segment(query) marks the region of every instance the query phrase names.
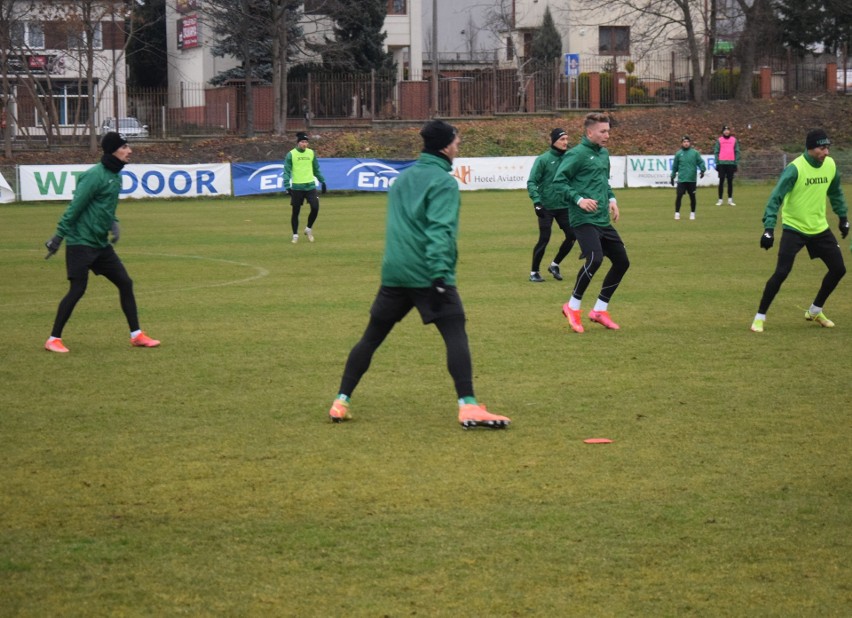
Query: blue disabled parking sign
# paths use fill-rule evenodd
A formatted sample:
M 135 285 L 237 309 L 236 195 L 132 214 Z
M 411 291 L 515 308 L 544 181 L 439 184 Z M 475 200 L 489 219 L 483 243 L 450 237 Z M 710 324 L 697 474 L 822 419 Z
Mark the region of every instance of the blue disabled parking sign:
M 580 72 L 580 54 L 571 54 L 568 53 L 564 54 L 565 68 L 565 76 L 570 77 L 577 77 Z

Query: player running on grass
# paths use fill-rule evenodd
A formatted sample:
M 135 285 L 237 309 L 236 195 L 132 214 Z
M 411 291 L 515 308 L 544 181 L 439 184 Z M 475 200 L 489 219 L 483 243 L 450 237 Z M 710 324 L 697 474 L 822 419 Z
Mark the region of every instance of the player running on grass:
M 763 332 L 768 309 L 792 269 L 796 255 L 805 246 L 811 259 L 821 258 L 828 269 L 811 307 L 805 311 L 805 319 L 831 329 L 835 324 L 824 315 L 822 307 L 846 272 L 841 250 L 826 220 L 826 197 L 830 202 L 832 209 L 839 218 L 839 228 L 842 238 L 847 238 L 850 226 L 847 216 L 847 206 L 834 160 L 829 155 L 830 139 L 823 129 L 814 129 L 806 135 L 806 152 L 788 164 L 768 200 L 763 218 L 764 232 L 760 240 L 760 246 L 768 251 L 774 244 L 774 230 L 779 209 L 783 210 L 782 234 L 778 254 L 776 269 L 767 282 L 751 327 L 753 332 Z
M 346 362 L 338 394 L 328 413 L 333 423 L 350 419 L 349 407 L 351 395 L 370 365 L 373 355 L 396 324 L 416 307 L 424 324 L 434 323 L 446 343 L 447 366 L 454 382 L 458 401 L 458 421 L 464 427 L 482 426 L 501 429 L 509 425 L 510 418 L 489 413 L 474 397 L 471 357 L 465 327 L 465 313 L 456 287 L 457 235 L 459 220 L 460 196 L 457 182 L 450 174 L 453 160 L 458 154 L 460 140 L 454 127 L 440 120 L 432 120 L 422 127 L 423 150 L 417 162 L 398 176 L 388 194 L 386 242 L 381 274 L 381 285 L 371 308 L 369 322 L 361 339 L 352 349 Z
M 567 205 L 552 185 L 559 164 L 567 149 L 568 137 L 565 131 L 560 128 L 554 128 L 550 134 L 551 148 L 537 157 L 531 170 L 527 185 L 528 194 L 533 203 L 539 231 L 538 239 L 533 249 L 531 270 L 529 280 L 536 283 L 545 281 L 540 274 L 540 264 L 551 236 L 552 225 L 555 220 L 565 237 L 547 271 L 557 280 L 561 281 L 560 265 L 565 256 L 569 253 L 575 242 L 574 236 L 570 228 Z
M 629 262 L 624 244 L 610 221 L 619 221 L 619 212 L 616 200 L 609 183 L 610 171 L 609 153 L 605 147 L 609 138 L 610 126 L 608 115 L 590 112 L 585 118 L 583 140 L 563 156 L 554 181 L 569 205 L 569 217 L 572 229 L 582 252 L 581 257 L 585 260 L 578 273 L 571 298 L 563 307 L 563 313 L 567 318 L 571 329 L 578 333 L 584 332 L 580 311 L 582 298 L 593 277 L 606 257 L 611 261 L 611 266 L 604 279 L 600 293 L 594 307 L 588 314 L 589 319 L 611 329 L 620 329 L 608 314 L 608 304 L 629 267 Z

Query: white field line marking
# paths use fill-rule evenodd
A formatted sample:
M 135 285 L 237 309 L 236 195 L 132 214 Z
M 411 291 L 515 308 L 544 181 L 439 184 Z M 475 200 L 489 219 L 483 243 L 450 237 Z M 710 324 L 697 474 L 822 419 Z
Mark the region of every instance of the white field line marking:
M 153 293 L 180 292 L 201 289 L 221 287 L 246 283 L 268 276 L 271 272 L 264 267 L 232 260 L 193 255 L 182 255 L 157 253 L 135 252 L 122 252 L 129 255 L 143 255 L 161 257 L 212 261 L 252 269 L 256 272 L 252 276 L 222 282 L 184 286 L 173 288 L 154 288 L 147 286 L 142 290 L 134 290 L 137 296 L 146 296 Z M 63 287 L 59 287 L 55 298 L 46 299 L 30 302 L 17 302 L 0 304 L 0 309 L 25 306 L 47 302 L 57 305 L 67 290 Z M 85 297 L 95 300 L 113 296 L 111 289 L 109 294 L 92 293 L 87 292 Z M 64 272 L 64 257 L 60 259 Z M 40 250 L 32 251 L 41 253 Z M 131 271 L 130 276 L 134 278 Z

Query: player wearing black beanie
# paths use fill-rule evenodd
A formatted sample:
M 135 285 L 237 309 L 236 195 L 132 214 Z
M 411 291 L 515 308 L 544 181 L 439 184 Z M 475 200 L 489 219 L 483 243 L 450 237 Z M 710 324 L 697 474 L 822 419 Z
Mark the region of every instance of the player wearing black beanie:
M 557 280 L 562 280 L 560 269 L 561 262 L 574 245 L 575 239 L 569 224 L 568 204 L 563 201 L 552 185 L 560 161 L 568 146 L 568 136 L 562 128 L 554 128 L 550 133 L 550 148 L 535 159 L 527 184 L 528 194 L 532 202 L 537 219 L 539 235 L 533 250 L 529 281 L 537 283 L 546 281 L 540 275 L 540 265 L 551 236 L 552 224 L 554 220 L 566 236 L 548 268 L 548 272 Z
M 43 347 L 50 352 L 65 353 L 69 351 L 62 342 L 62 332 L 75 307 L 86 291 L 90 271 L 103 276 L 118 288 L 121 306 L 129 327 L 131 345 L 137 347 L 155 347 L 160 345 L 160 341 L 150 338 L 140 328 L 132 281 L 113 247 L 119 240 L 120 229 L 115 215 L 122 184 L 120 173 L 129 160 L 132 150 L 123 136 L 111 131 L 101 139 L 103 154 L 101 161 L 77 177 L 73 199 L 60 219 L 54 236 L 44 244 L 48 250 L 46 259 L 52 257 L 66 240 L 66 271 L 70 286 L 68 292 L 59 304 L 51 334 Z

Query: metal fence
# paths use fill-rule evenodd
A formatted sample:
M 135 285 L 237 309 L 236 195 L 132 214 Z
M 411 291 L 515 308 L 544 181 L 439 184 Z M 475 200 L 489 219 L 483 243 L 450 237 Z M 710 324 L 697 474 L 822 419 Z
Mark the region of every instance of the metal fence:
M 607 109 L 620 106 L 665 105 L 693 101 L 696 81 L 689 58 L 671 53 L 632 61 L 623 57 L 583 56 L 577 73 L 567 77 L 562 62 L 538 64 L 520 59 L 517 68 L 502 68 L 495 63 L 444 63 L 439 71 L 437 110 L 434 106 L 432 77 L 428 69 L 421 82 L 398 82 L 395 74 L 312 74 L 287 81 L 287 131 L 312 126 L 370 126 L 374 120 L 397 119 L 419 121 L 435 115 L 446 117 L 484 116 L 515 113 L 554 113 L 566 109 Z M 178 91 L 116 89 L 116 99 L 122 102 L 122 115 L 138 118 L 153 139 L 186 135 L 228 134 L 243 135 L 249 134 L 248 94 L 243 83 L 214 87 L 199 83 L 181 83 Z M 759 58 L 755 66 L 761 71 L 763 84 L 756 74 L 748 76 L 755 96 L 825 93 L 828 89 L 828 64 L 837 60 L 826 56 Z M 708 100 L 732 99 L 743 76 L 732 56 L 716 56 L 707 88 Z M 271 84 L 257 84 L 252 87 L 254 132 L 272 132 L 275 114 Z M 852 92 L 852 69 L 845 58 L 837 68 L 838 93 Z M 114 100 L 100 104 L 102 110 L 116 107 Z M 82 129 L 70 141 L 84 139 Z M 100 118 L 112 114 L 101 111 Z M 19 139 L 28 132 L 18 131 Z M 771 85 L 766 88 L 767 74 Z

